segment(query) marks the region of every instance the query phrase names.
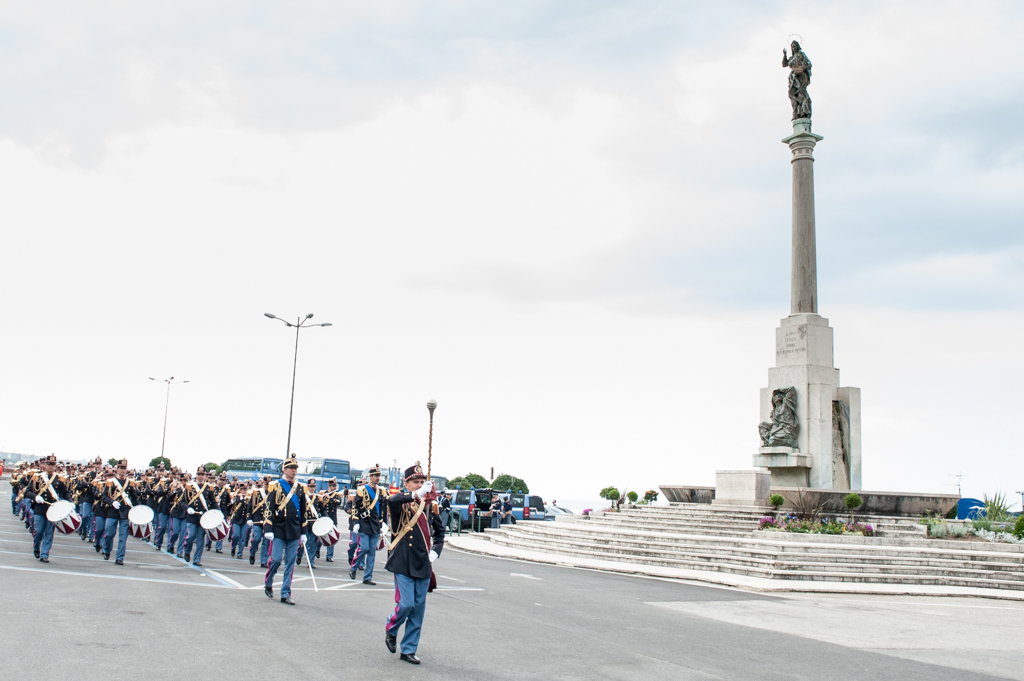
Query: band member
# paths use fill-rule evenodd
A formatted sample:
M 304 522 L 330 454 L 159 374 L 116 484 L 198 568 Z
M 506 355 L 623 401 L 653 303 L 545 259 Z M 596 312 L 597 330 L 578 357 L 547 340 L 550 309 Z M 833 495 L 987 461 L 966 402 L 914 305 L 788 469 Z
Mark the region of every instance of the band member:
M 235 496 L 231 510 L 232 535 L 231 540 L 231 556 L 241 559 L 247 542 L 251 524 L 248 523 L 250 512 L 250 497 L 245 493 L 244 484 Z
M 405 631 L 401 644 L 401 659 L 417 665 L 421 662 L 416 655 L 424 617 L 427 591 L 433 588 L 433 574 L 431 565 L 442 551 L 445 531 L 437 513 L 436 494 L 421 465 L 417 464 L 405 470 L 405 479 L 409 494 L 394 494 L 388 500 L 388 521 L 394 538 L 390 544 L 390 553 L 385 568 L 394 574 L 397 604 L 393 613 L 386 623 L 386 646 L 391 653 L 396 652 L 398 630 L 405 622 Z
M 350 579 L 355 579 L 357 569 L 365 559 L 363 584 L 375 585 L 372 579 L 378 540 L 382 524 L 386 517 L 387 505 L 384 492 L 378 486 L 381 471 L 378 463 L 368 471 L 368 483 L 359 488 L 353 502 L 353 512 L 355 516 L 354 530 L 358 535 L 358 546 L 349 571 Z
M 70 500 L 70 495 L 65 484 L 56 474 L 56 456 L 52 454 L 41 461 L 41 471 L 36 473 L 27 485 L 25 496 L 32 500 L 32 510 L 34 517 L 34 526 L 35 530 L 33 538 L 34 556 L 42 562 L 47 563 L 53 540 L 54 525 L 46 518 L 46 513 L 51 504 L 59 500 Z
M 217 509 L 218 505 L 214 489 L 206 480 L 207 476 L 204 466 L 199 466 L 196 473 L 196 479 L 186 487 L 186 534 L 184 550 L 184 561 L 189 562 L 191 558 L 191 552 L 194 544 L 196 550 L 193 565 L 202 566 L 201 560 L 206 537 L 200 523 L 201 516 L 208 510 Z
M 123 566 L 125 556 L 129 522 L 128 515 L 131 508 L 140 503 L 138 495 L 137 483 L 127 479 L 127 460 L 122 459 L 118 463 L 115 474 L 105 484 L 103 490 L 103 499 L 108 508 L 105 529 L 103 559 L 108 560 L 111 552 L 114 533 L 116 531 L 118 538 L 118 545 L 115 563 Z
M 338 484 L 336 478 L 332 477 L 328 482 L 328 490 L 321 495 L 322 515 L 329 517 L 338 528 L 338 511 L 347 495 L 347 490 L 344 498 L 338 491 Z M 335 546 L 331 545 L 326 548 L 326 562 L 333 562 L 333 558 Z
M 225 515 L 229 517 L 233 501 L 233 494 L 225 473 L 222 472 L 214 486 L 218 507 L 226 511 Z M 216 541 L 215 549 L 218 554 L 223 553 L 223 539 Z M 211 547 L 211 541 L 207 538 L 206 547 L 209 551 Z
M 161 461 L 157 474 L 158 479 L 153 491 L 155 503 L 154 510 L 155 515 L 154 544 L 156 551 L 161 550 L 163 540 L 169 529 L 170 519 L 169 513 L 171 496 L 170 489 L 171 483 Z
M 267 487 L 270 482 L 270 476 L 266 476 L 258 482 L 258 487 L 250 494 L 250 517 L 247 523 L 252 529 L 252 540 L 249 559 L 250 565 L 255 564 L 255 557 L 258 549 L 260 552 L 260 568 L 267 568 L 270 539 L 265 537 L 263 527 L 266 518 L 267 502 L 268 496 Z
M 174 554 L 179 558 L 183 558 L 184 544 L 187 527 L 186 521 L 188 492 L 184 475 L 179 472 L 171 482 L 169 497 L 169 514 L 170 533 L 168 539 L 167 554 Z
M 347 552 L 348 564 L 351 566 L 354 560 L 355 554 L 358 548 L 358 534 L 354 529 L 356 524 L 353 501 L 358 490 L 358 484 L 365 484 L 365 478 L 361 478 L 357 483 L 356 491 L 349 495 L 347 489 L 343 509 L 346 513 L 348 517 L 349 543 Z
M 78 506 L 82 522 L 78 531 L 83 541 L 92 538 L 93 521 L 94 489 L 92 483 L 96 476 L 94 464 L 90 463 L 87 467 L 87 471 L 82 475 L 77 477 L 74 484 L 78 497 Z
M 98 553 L 102 551 L 107 517 L 108 513 L 113 509 L 109 509 L 103 498 L 103 494 L 104 486 L 108 480 L 113 479 L 113 470 L 107 469 L 99 472 L 93 483 L 94 505 L 93 504 L 94 527 L 93 542 L 95 551 Z
M 269 485 L 264 526 L 264 534 L 270 541 L 270 564 L 265 576 L 265 595 L 269 598 L 273 598 L 273 580 L 283 560 L 284 564 L 283 581 L 281 588 L 281 602 L 291 605 L 295 604 L 291 597 L 291 584 L 297 553 L 300 546 L 306 542 L 303 525 L 306 514 L 306 498 L 296 477 L 298 466 L 297 459 L 292 456 L 283 463 L 283 477 Z
M 304 531 L 306 538 L 305 550 L 299 552 L 297 563 L 301 564 L 302 555 L 308 555 L 310 566 L 316 570 L 315 561 L 316 553 L 319 549 L 319 541 L 313 532 L 313 524 L 320 518 L 322 507 L 316 491 L 316 479 L 310 478 L 307 482 L 305 490 L 306 512 Z

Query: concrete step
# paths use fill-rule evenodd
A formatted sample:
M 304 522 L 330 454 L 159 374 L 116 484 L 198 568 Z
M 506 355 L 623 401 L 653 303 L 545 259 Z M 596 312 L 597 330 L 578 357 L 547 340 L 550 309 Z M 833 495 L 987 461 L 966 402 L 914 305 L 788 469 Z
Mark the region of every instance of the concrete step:
M 1019 566 L 1011 565 L 1017 572 L 984 570 L 984 562 L 975 567 L 903 565 L 869 562 L 872 556 L 862 556 L 863 563 L 822 562 L 779 560 L 768 550 L 751 548 L 746 556 L 730 555 L 723 552 L 681 552 L 675 547 L 652 547 L 635 540 L 621 544 L 602 543 L 578 538 L 552 536 L 540 537 L 535 533 L 503 529 L 486 533 L 491 541 L 506 546 L 536 551 L 660 566 L 717 571 L 774 579 L 792 579 L 824 581 L 845 581 L 902 584 L 929 584 L 1013 589 L 1024 590 L 1024 572 Z

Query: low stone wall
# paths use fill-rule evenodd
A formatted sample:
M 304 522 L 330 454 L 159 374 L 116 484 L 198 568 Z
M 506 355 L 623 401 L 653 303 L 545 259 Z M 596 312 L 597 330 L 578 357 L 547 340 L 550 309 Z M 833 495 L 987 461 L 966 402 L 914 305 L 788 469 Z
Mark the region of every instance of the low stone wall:
M 873 515 L 895 517 L 919 517 L 933 512 L 944 515 L 957 505 L 959 495 L 871 491 L 856 490 L 864 502 L 863 506 L 857 509 L 857 515 Z M 843 503 L 850 490 L 839 490 L 787 487 L 772 487 L 771 494 L 781 494 L 785 500 L 782 511 L 795 511 L 801 492 L 806 500 L 824 505 L 823 512 L 831 514 L 838 513 L 847 513 Z M 668 502 L 711 504 L 715 497 L 715 487 L 684 485 L 664 485 L 659 487 Z
M 667 501 L 675 503 L 690 503 L 711 504 L 715 497 L 715 487 L 678 485 L 665 485 L 659 487 Z
M 932 513 L 944 515 L 957 505 L 959 495 L 948 495 L 894 492 L 865 491 L 857 490 L 864 503 L 856 510 L 856 514 L 887 516 L 917 517 Z M 852 490 L 838 490 L 786 487 L 771 489 L 773 494 L 780 494 L 785 500 L 782 511 L 796 510 L 801 493 L 806 502 L 823 505 L 823 513 L 847 513 L 844 504 L 845 498 Z

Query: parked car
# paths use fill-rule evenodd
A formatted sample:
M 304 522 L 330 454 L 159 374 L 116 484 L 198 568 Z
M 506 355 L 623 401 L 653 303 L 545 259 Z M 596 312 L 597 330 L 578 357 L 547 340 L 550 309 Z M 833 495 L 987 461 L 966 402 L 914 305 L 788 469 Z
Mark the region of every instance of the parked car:
M 461 517 L 463 528 L 471 528 L 471 520 L 477 510 L 489 512 L 495 499 L 499 496 L 493 489 L 485 488 L 467 490 L 451 490 L 447 492 L 452 501 L 452 513 L 453 517 L 457 514 Z
M 517 521 L 528 520 L 546 520 L 546 508 L 542 498 L 538 496 L 526 494 L 513 493 L 502 495 L 503 498 L 508 498 L 511 503 L 513 515 Z
M 560 507 L 550 505 L 546 505 L 545 508 L 546 515 L 545 520 L 550 521 L 554 521 L 559 516 L 574 515 L 571 510 Z

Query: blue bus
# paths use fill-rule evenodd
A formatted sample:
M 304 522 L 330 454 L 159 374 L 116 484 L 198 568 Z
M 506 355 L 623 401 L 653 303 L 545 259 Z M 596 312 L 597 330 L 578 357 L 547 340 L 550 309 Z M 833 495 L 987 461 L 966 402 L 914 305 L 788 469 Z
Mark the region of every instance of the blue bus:
M 297 475 L 304 484 L 311 478 L 317 481 L 316 488 L 318 492 L 326 489 L 329 479 L 336 478 L 339 490 L 352 487 L 350 465 L 349 461 L 340 459 L 323 457 L 298 457 L 299 468 Z
M 229 479 L 236 475 L 241 480 L 254 480 L 266 475 L 273 477 L 280 477 L 282 470 L 283 459 L 252 456 L 246 456 L 229 459 L 222 465 L 222 469 Z

